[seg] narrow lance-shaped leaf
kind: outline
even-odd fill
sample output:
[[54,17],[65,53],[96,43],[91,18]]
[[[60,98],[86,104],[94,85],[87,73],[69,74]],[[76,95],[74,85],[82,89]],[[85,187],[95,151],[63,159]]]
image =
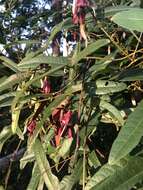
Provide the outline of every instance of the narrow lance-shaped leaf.
[[124,121],[120,112],[116,107],[109,103],[103,100],[101,100],[100,105],[101,107],[107,110],[114,115],[114,117],[118,120],[121,125],[125,124],[124,123]]
[[32,40],[29,39],[25,40],[18,40],[11,43],[6,44],[4,47],[5,48],[7,48],[17,44],[22,44],[23,46],[23,44],[27,46],[30,45],[37,44],[41,44],[41,42],[37,40]]
[[95,82],[89,82],[85,83],[84,87],[87,92],[92,95],[101,95],[110,94],[122,91],[126,89],[127,87],[127,85],[125,83],[121,82],[119,82],[121,83],[112,81],[104,80],[98,80]]
[[110,42],[108,39],[101,39],[97,40],[97,41],[90,44],[84,49],[80,52],[78,53],[77,54],[74,58],[74,62],[78,62],[82,59],[87,57],[85,56],[87,56],[93,53],[100,48],[106,45]]
[[10,59],[6,57],[2,56],[0,56],[0,60],[4,61],[2,62],[3,64],[4,65],[9,68],[15,72],[20,72],[21,71],[20,68],[18,68],[17,64]]
[[32,175],[30,181],[28,185],[27,190],[37,190],[37,187],[40,180],[40,176],[41,177],[39,169],[37,165],[35,164],[33,168]]
[[135,8],[127,11],[123,11],[116,14],[112,17],[112,21],[119,25],[132,31],[134,30],[139,32],[143,32],[143,10],[141,9],[139,9]]
[[62,144],[56,151],[55,149],[55,154],[54,152],[51,156],[55,162],[56,163],[58,163],[60,159],[61,158],[62,158],[66,157],[69,152],[73,139],[74,138],[66,138],[68,139],[64,139]]
[[12,132],[10,126],[6,126],[8,127],[4,127],[2,131],[0,133],[0,153],[1,151],[3,146],[6,141],[12,136]]
[[[143,178],[143,158],[139,157],[134,157],[130,158],[126,165],[123,166],[125,167],[120,166],[109,176],[107,178],[96,185],[92,184],[95,185],[91,188],[86,188],[86,190],[112,190],[110,189],[117,190],[128,190],[132,188],[136,183],[140,182]],[[112,165],[111,167],[113,167]]]
[[12,119],[11,128],[13,133],[16,133],[19,126],[18,125],[19,118],[21,110],[23,106],[23,102],[21,105],[20,103],[17,107],[13,107],[12,105]]
[[18,74],[14,74],[8,77],[4,82],[0,84],[0,92],[4,90],[12,88],[12,86],[19,83],[30,76],[30,73],[16,73]]
[[127,121],[123,127],[121,129],[118,136],[113,144],[109,157],[109,163],[112,164],[116,162],[118,160],[122,158],[128,154],[139,142],[141,137],[142,137],[143,125],[143,119],[142,115],[143,111],[143,101],[141,101],[141,102],[138,106],[133,113],[130,114]]
[[44,181],[42,177],[40,177],[40,180],[38,185],[37,190],[43,190],[44,188]]
[[143,80],[143,69],[139,68],[132,68],[134,69],[130,69],[124,70],[122,71],[117,78],[119,79],[117,80],[124,81],[130,81]]
[[57,177],[53,175],[48,161],[47,159],[43,148],[42,145],[38,139],[37,139],[34,144],[33,149],[35,157],[37,163],[42,176],[43,176],[43,178],[48,189],[49,190],[59,190],[59,182]]
[[55,57],[51,56],[39,55],[40,56],[36,56],[36,57],[24,60],[21,61],[18,65],[19,68],[22,69],[34,69],[40,65],[41,64],[47,64],[53,68],[55,67],[53,66],[61,65],[65,65],[69,64],[69,62],[68,58],[64,57]]
[[114,6],[106,7],[105,10],[105,17],[110,17],[114,15],[119,12],[124,11],[130,10],[133,9],[135,9],[129,6],[121,5],[117,5],[119,6]]
[[101,183],[105,181],[105,180],[111,176],[113,176],[117,170],[118,171],[120,168],[124,168],[128,161],[128,158],[123,158],[125,159],[122,159],[114,165],[112,165],[108,164],[108,163],[104,165],[90,178],[85,187],[85,190],[89,190]]
[[71,190],[74,184],[75,184],[79,181],[82,174],[83,163],[82,160],[79,160],[77,164],[74,169],[70,175],[64,177],[60,183],[60,190]]

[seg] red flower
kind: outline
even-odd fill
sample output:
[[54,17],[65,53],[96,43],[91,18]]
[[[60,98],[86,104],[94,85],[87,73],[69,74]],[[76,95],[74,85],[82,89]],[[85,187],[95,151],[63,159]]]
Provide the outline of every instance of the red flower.
[[63,129],[60,127],[58,130],[57,136],[56,134],[55,137],[55,142],[56,146],[59,146],[61,139]]
[[27,131],[32,135],[34,130],[36,127],[36,121],[34,120],[30,120],[32,121],[28,122],[27,127]]
[[54,109],[52,113],[52,117],[53,121],[57,122],[58,121],[60,117],[61,109],[55,108],[57,109]]
[[68,138],[72,138],[73,137],[72,130],[71,128],[68,128]]
[[57,109],[57,107],[52,113],[52,118],[54,122],[56,122],[55,138],[55,143],[56,147],[59,146],[61,139],[62,136],[67,134],[69,139],[70,138],[72,137],[72,131],[71,129],[67,129],[67,127],[72,116],[72,111],[70,111],[70,110],[65,113],[62,112],[65,110],[61,109]]
[[76,0],[76,5],[79,7],[87,7],[89,4],[88,0]]
[[72,10],[73,16],[73,23],[75,24],[79,24],[77,23],[81,24],[84,24],[85,20],[85,13],[84,8],[89,6],[89,4],[88,0],[73,0],[73,6]]
[[62,118],[60,120],[61,126],[63,127],[68,125],[72,115],[72,111],[67,111],[67,112],[63,114]]
[[51,86],[46,76],[45,78],[42,82],[42,83],[41,87],[44,94],[49,94],[51,91]]

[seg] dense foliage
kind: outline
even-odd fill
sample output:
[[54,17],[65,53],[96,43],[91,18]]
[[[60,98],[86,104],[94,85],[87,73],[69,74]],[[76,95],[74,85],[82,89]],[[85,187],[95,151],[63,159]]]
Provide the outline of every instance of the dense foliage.
[[143,130],[143,56],[143,38],[142,34],[143,30],[143,0],[116,0],[112,1],[100,0],[93,1],[79,0],[72,4],[72,1],[41,1],[35,0],[15,1],[0,1],[0,108],[0,189],[20,190],[68,190],[73,189],[94,190],[118,190],[143,189],[143,142],[142,138]]

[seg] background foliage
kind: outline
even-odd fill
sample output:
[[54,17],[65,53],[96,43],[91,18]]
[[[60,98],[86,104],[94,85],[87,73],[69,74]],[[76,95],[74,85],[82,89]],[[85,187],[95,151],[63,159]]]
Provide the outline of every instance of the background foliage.
[[118,190],[143,189],[143,144],[142,140],[143,122],[142,114],[143,110],[143,56],[142,36],[143,28],[143,0],[129,0],[111,1],[101,0],[91,1],[91,6],[84,8],[86,15],[84,31],[86,35],[88,44],[82,37],[81,25],[74,25],[72,21],[72,1],[44,1],[32,0],[24,1],[6,0],[0,2],[0,107],[0,189],[55,190],[85,189]]

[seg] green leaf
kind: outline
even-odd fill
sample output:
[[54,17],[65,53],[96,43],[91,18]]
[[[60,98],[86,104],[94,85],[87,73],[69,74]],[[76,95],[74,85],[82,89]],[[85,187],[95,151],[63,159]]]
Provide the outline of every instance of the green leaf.
[[44,188],[44,181],[42,177],[41,177],[38,185],[37,190],[43,190]]
[[95,82],[89,82],[85,83],[85,91],[91,95],[96,95],[94,94],[99,95],[110,94],[122,91],[126,89],[127,87],[127,85],[125,83],[121,82],[119,82],[121,83],[112,81],[104,80],[98,80]]
[[119,122],[123,127],[124,121],[120,112],[116,107],[109,103],[103,100],[101,100],[100,103],[100,107],[101,107],[107,110],[111,113],[112,113],[112,114]]
[[39,169],[37,165],[35,164],[33,168],[32,175],[30,181],[28,185],[27,190],[37,190],[37,187],[40,180],[40,176],[41,177]]
[[79,160],[77,164],[74,169],[70,175],[64,177],[60,183],[60,190],[71,190],[74,184],[75,184],[79,181],[82,174],[82,169],[83,165],[82,162],[83,164],[82,160]]
[[101,167],[101,164],[97,157],[96,153],[94,152],[96,151],[93,151],[89,153],[88,158],[88,162],[91,167],[98,168],[100,165]]
[[112,62],[113,58],[112,56],[106,56],[105,60],[100,61],[96,61],[94,65],[91,67],[90,66],[89,72],[92,72],[92,76],[96,75],[98,73],[101,71],[101,72],[105,69],[106,69],[107,66]]
[[4,92],[1,96],[0,94],[0,101],[2,101],[2,100],[11,98],[15,96],[16,92],[8,92],[10,93],[5,93],[4,95]]
[[7,99],[9,100],[5,99],[1,101],[0,102],[0,108],[7,107],[11,106],[12,102],[12,98]]
[[25,168],[23,167],[25,167],[27,163],[35,161],[34,160],[34,154],[31,150],[30,153],[27,149],[20,161],[20,168],[21,170]]
[[84,49],[80,52],[76,54],[77,55],[73,58],[74,60],[72,61],[77,62],[78,62],[82,59],[87,57],[85,56],[87,56],[93,53],[99,49],[100,48],[106,45],[110,42],[108,39],[101,39],[97,40],[97,41],[90,44]]
[[42,145],[38,139],[36,139],[35,144],[34,143],[33,149],[36,161],[42,176],[43,176],[43,178],[48,189],[49,190],[59,190],[59,182],[57,177],[52,174],[50,166],[45,154],[44,150],[42,146]]
[[24,44],[28,46],[29,45],[37,44],[41,44],[41,42],[37,40],[33,40],[27,39],[29,40],[18,40],[11,43],[9,43],[4,46],[4,48],[7,48],[17,44]]
[[143,32],[143,24],[142,26],[143,20],[143,10],[141,9],[139,9],[135,8],[127,11],[123,11],[118,13],[113,16],[111,20],[120,26],[121,26],[128,29],[132,31],[134,31],[134,30],[139,32]]
[[36,56],[36,57],[24,60],[21,61],[18,65],[19,68],[22,69],[34,69],[40,65],[41,64],[47,64],[53,68],[54,67],[60,65],[65,65],[69,64],[69,62],[68,58],[64,57],[55,57],[51,56],[39,55],[40,56]]
[[6,126],[8,127],[4,127],[0,133],[0,153],[1,151],[3,146],[6,141],[12,136],[12,132],[10,126]]
[[128,6],[123,5],[125,6],[121,5],[118,5],[120,6],[116,6],[106,7],[105,10],[105,17],[110,17],[114,15],[119,12],[124,11],[125,11],[133,9],[135,9]]
[[114,142],[109,156],[109,163],[112,164],[114,163],[128,154],[139,142],[141,137],[142,137],[143,125],[143,119],[142,115],[143,111],[143,101],[141,101],[141,102],[137,107],[134,112],[132,112],[129,116],[127,121],[123,127],[121,129],[118,136]]
[[[123,166],[119,166],[107,177],[99,183],[96,184],[98,185],[91,184],[93,185],[92,188],[85,188],[85,190],[90,190],[88,189],[95,190],[112,190],[110,189],[119,190],[128,190],[132,188],[136,183],[140,182],[143,178],[143,158],[139,157],[133,157],[128,160],[127,164]],[[103,175],[106,175],[105,171]],[[112,168],[114,166],[111,166],[111,170]],[[110,166],[109,167],[110,169]]]
[[55,150],[55,152],[49,156],[51,156],[51,157],[56,163],[59,162],[59,161],[61,157],[64,158],[66,157],[70,149],[73,139],[74,138],[65,138],[64,140],[63,138],[63,143],[61,143],[61,146]]
[[134,68],[132,69],[124,70],[119,74],[118,79],[118,80],[123,81],[130,81],[143,80],[143,69],[138,68]]
[[9,68],[15,72],[19,72],[22,71],[18,68],[17,64],[10,59],[6,57],[2,56],[0,56],[0,60],[2,60],[3,65],[4,65]]
[[9,89],[13,87],[13,85],[17,84],[24,80],[30,76],[30,73],[16,73],[18,74],[14,74],[7,78],[4,82],[0,84],[0,92],[4,90]]
[[[21,110],[23,106],[23,104],[20,104],[20,105],[13,109],[12,110],[12,119],[11,128],[13,133],[16,133],[18,128],[18,123]],[[21,136],[20,134],[19,138]]]
[[116,172],[117,171],[121,168],[124,168],[127,163],[128,159],[126,158],[127,159],[123,159],[116,163],[116,165],[112,165],[108,164],[108,163],[102,166],[89,180],[86,185],[85,190],[89,190],[101,183],[105,181],[105,180],[111,176],[113,176]]
[[4,187],[0,185],[0,190],[4,190]]

